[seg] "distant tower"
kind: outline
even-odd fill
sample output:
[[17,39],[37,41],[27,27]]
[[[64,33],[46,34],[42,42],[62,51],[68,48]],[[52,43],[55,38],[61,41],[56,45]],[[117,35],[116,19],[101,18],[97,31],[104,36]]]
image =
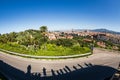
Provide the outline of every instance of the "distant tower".
[[89,33],[89,30],[85,30],[84,32]]
[[73,28],[72,30],[72,34],[74,32]]

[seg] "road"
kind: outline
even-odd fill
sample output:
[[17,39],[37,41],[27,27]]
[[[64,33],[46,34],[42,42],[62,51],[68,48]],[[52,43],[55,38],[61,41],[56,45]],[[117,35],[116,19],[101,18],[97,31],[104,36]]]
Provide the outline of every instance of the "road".
[[[110,51],[112,52],[102,49],[97,48],[94,50],[94,54],[87,57],[78,58],[70,59],[55,60],[51,60],[37,59],[25,58],[21,57],[8,54],[1,52],[0,53],[0,71],[4,73],[9,77],[14,80],[16,80],[18,76],[16,77],[13,76],[18,75],[19,75],[19,73],[23,75],[24,74],[23,78],[28,73],[34,75],[40,75],[38,76],[43,77],[47,76],[50,77],[54,75],[58,75],[65,74],[65,76],[68,71],[71,74],[77,73],[75,71],[82,69],[80,68],[84,68],[84,69],[89,67],[90,66],[96,67],[96,65],[101,66],[107,66],[111,68],[116,69],[118,66],[119,61],[120,63],[120,52],[114,52]],[[52,72],[53,70],[54,72],[54,73]],[[15,73],[16,71],[17,73],[17,74]],[[64,69],[66,68],[67,70]],[[86,80],[88,79],[83,79]],[[48,80],[50,80],[49,78]]]

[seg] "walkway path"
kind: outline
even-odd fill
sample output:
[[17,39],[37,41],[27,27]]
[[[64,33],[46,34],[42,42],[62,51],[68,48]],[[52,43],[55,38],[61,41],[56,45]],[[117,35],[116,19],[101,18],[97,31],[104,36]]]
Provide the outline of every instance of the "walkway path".
[[[45,68],[45,69],[47,76],[51,76],[52,75],[51,73],[51,69],[55,70],[56,71],[62,69],[66,66],[69,66],[70,70],[73,71],[74,71],[76,67],[77,69],[81,67],[79,66],[86,67],[87,64],[98,65],[103,65],[115,68],[117,68],[118,64],[120,61],[120,52],[112,52],[102,49],[97,48],[94,50],[94,54],[88,57],[76,58],[72,59],[52,60],[45,60],[35,59],[25,58],[17,56],[10,55],[2,52],[0,52],[0,60],[10,65],[15,68],[20,70],[26,73],[27,72],[27,68],[29,64],[31,67],[31,73],[37,72],[40,73],[38,72],[43,72],[43,68]],[[45,74],[41,74],[42,77]]]

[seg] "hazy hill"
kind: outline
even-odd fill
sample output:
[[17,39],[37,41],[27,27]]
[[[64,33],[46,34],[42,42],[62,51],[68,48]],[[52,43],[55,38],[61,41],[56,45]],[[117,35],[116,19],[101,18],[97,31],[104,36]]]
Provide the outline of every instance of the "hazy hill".
[[101,32],[114,34],[119,34],[120,36],[120,32],[118,32],[106,29],[95,29],[90,31],[97,32]]

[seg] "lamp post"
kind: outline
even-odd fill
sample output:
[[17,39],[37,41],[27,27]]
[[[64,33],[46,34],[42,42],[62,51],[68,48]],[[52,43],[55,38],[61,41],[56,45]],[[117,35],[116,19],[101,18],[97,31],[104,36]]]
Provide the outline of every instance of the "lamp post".
[[91,47],[91,53],[93,54],[94,45],[93,36],[91,36],[92,40],[92,43],[90,49]]

